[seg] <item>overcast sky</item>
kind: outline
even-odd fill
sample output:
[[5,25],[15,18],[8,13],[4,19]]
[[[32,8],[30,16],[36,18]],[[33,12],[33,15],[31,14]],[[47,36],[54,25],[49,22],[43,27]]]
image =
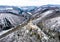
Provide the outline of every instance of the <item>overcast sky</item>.
[[39,6],[49,4],[60,4],[60,0],[0,0],[0,5],[9,5],[13,6],[11,5],[18,6]]

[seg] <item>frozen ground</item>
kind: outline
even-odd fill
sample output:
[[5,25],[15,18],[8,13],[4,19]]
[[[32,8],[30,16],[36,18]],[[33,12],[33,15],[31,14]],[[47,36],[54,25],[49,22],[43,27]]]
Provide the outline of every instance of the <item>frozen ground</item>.
[[[41,7],[37,8],[38,9],[31,12],[33,16],[35,13],[36,17],[34,19],[36,19],[42,16],[44,16],[41,13],[47,12],[48,10],[55,10],[56,12],[55,13],[56,15],[52,15],[51,18],[48,18],[48,19],[44,20],[41,23],[39,23],[37,25],[34,25],[30,22],[26,26],[24,26],[25,27],[19,28],[20,29],[10,34],[5,37],[3,39],[0,39],[0,42],[60,42],[60,15],[59,14],[60,14],[60,10],[58,10],[58,9],[60,9],[60,8],[57,8],[57,7],[52,7],[50,8],[47,6],[47,8],[46,7],[41,8]],[[25,20],[25,18],[24,17],[19,17],[19,16],[11,15],[11,14],[9,14],[7,15],[7,13],[2,13],[2,14],[0,14],[1,17],[0,17],[0,20],[2,20],[1,23],[3,24],[3,23],[6,23],[4,22],[5,19],[3,20],[3,18],[5,18],[6,17],[10,22],[14,26],[18,25],[18,24],[22,23],[24,19]],[[7,32],[8,30],[5,30],[3,31],[3,29],[2,28],[0,34],[3,34],[4,32]],[[27,13],[22,13],[23,15],[27,15]],[[5,27],[5,24],[2,26]],[[4,14],[6,14],[4,15]],[[39,14],[37,15],[37,14]],[[6,25],[7,26],[7,24]],[[57,9],[57,10],[56,9]],[[31,20],[32,21],[32,20]]]

